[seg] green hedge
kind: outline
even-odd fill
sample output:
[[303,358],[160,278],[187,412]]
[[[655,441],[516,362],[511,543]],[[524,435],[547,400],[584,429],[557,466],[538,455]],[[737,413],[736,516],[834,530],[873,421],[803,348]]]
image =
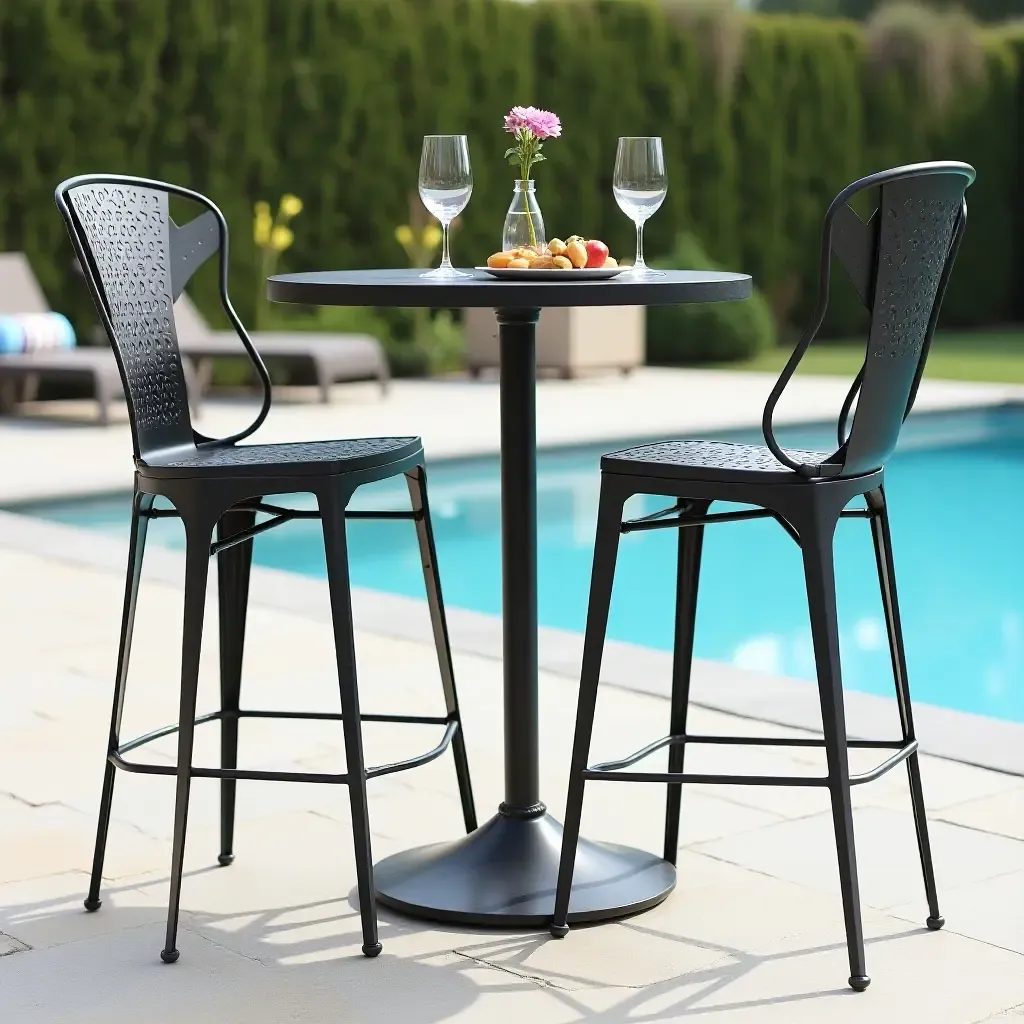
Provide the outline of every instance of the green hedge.
[[[462,130],[470,135],[476,190],[456,239],[455,261],[473,264],[495,249],[512,188],[500,118],[512,103],[536,103],[560,113],[565,136],[545,147],[549,160],[537,172],[540,201],[551,233],[602,236],[616,253],[631,254],[632,230],[611,199],[611,175],[617,136],[659,133],[665,139],[671,184],[666,206],[648,225],[648,255],[666,254],[680,229],[694,231],[720,263],[751,271],[782,318],[799,321],[812,303],[818,229],[826,201],[854,176],[895,163],[943,156],[967,159],[978,167],[968,234],[948,301],[946,322],[967,325],[1004,321],[1021,311],[1021,70],[1024,48],[1007,35],[988,35],[983,79],[963,86],[948,111],[931,110],[914,75],[897,69],[882,77],[867,67],[861,30],[854,23],[797,16],[751,16],[738,22],[743,35],[736,74],[726,76],[700,32],[664,15],[654,0],[580,0],[523,5],[496,0],[5,0],[0,9],[0,249],[25,249],[52,303],[80,316],[87,307],[80,284],[66,273],[71,253],[52,202],[52,188],[63,176],[86,171],[122,171],[178,180],[212,196],[233,224],[233,294],[244,317],[252,312],[258,271],[249,228],[253,200],[294,192],[305,201],[286,269],[402,264],[393,228],[406,220],[422,134]],[[830,324],[840,334],[857,321],[856,305],[848,302]],[[198,301],[212,314],[216,304],[210,275],[198,280]]]

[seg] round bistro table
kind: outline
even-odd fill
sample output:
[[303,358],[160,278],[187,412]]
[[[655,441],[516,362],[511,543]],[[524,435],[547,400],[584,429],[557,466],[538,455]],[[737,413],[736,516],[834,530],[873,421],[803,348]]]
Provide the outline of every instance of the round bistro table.
[[[279,275],[268,279],[267,294],[272,301],[332,306],[464,308],[493,307],[499,327],[500,370],[504,753],[504,799],[494,816],[472,833],[456,840],[400,852],[375,865],[375,885],[380,902],[399,911],[435,920],[499,927],[545,926],[552,916],[563,826],[546,812],[539,785],[535,345],[536,326],[542,307],[661,305],[746,299],[753,292],[749,275],[704,271],[673,271],[655,279],[633,282],[626,277],[604,281],[500,281],[480,271],[449,281],[423,278],[419,270],[370,270]],[[569,921],[596,921],[634,913],[660,903],[675,886],[675,868],[658,856],[628,847],[579,839],[569,915]]]

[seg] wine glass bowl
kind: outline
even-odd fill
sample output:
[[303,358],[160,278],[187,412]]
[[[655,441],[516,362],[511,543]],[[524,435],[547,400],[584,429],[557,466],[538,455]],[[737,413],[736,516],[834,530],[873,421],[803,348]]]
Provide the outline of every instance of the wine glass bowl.
[[473,182],[467,137],[463,135],[436,135],[424,137],[420,164],[418,184],[419,194],[424,207],[441,223],[443,239],[441,263],[439,267],[422,275],[428,278],[455,278],[471,276],[454,269],[449,256],[449,225],[466,207],[472,194]]
[[619,208],[635,223],[637,238],[636,255],[633,267],[627,274],[634,278],[663,276],[661,272],[650,269],[645,262],[643,252],[643,225],[662,205],[667,194],[667,179],[661,137],[624,137],[619,139],[613,178],[613,193]]

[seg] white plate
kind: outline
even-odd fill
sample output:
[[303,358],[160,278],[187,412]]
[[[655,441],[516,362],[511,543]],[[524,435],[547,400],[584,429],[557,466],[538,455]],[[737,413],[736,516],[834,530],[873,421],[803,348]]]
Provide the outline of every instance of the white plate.
[[493,268],[485,266],[479,266],[475,268],[499,279],[524,280],[562,280],[566,282],[580,280],[605,280],[613,278],[629,269],[624,267],[565,270],[561,269],[525,269]]

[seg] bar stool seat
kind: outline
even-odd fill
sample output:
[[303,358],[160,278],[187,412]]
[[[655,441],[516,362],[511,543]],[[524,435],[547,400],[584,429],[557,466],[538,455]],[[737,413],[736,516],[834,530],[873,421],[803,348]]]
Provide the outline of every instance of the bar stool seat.
[[223,447],[194,447],[181,452],[173,449],[149,455],[139,467],[140,474],[157,478],[194,476],[197,472],[214,471],[220,476],[248,476],[255,472],[285,475],[317,475],[377,469],[404,460],[422,450],[422,443],[419,437],[381,437]]
[[[625,474],[674,478],[763,482],[766,477],[777,478],[777,482],[790,481],[797,482],[802,479],[788,466],[779,461],[768,447],[717,441],[673,440],[642,445],[604,455],[601,460],[601,470]],[[789,458],[802,463],[824,464],[831,453],[797,449],[783,449]]]

